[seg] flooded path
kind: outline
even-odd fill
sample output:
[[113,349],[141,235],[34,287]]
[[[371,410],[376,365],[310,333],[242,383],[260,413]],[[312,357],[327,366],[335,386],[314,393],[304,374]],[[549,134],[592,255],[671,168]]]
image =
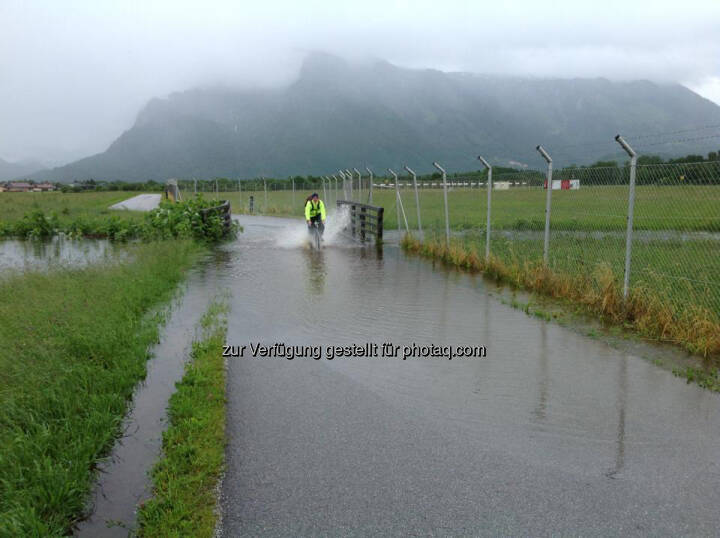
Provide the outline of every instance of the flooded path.
[[587,535],[714,535],[720,523],[720,395],[697,388],[642,359],[506,306],[490,295],[481,278],[438,269],[426,260],[405,257],[396,247],[387,246],[382,254],[371,248],[349,247],[333,240],[320,254],[298,245],[302,223],[280,219],[242,217],[245,233],[227,249],[229,258],[225,282],[233,295],[227,343],[239,346],[257,342],[314,345],[379,343],[487,346],[487,358],[459,359],[340,358],[336,359],[230,358],[228,382],[228,468],[223,488],[224,532],[227,537],[254,534],[293,536],[313,534],[516,535],[580,534]]

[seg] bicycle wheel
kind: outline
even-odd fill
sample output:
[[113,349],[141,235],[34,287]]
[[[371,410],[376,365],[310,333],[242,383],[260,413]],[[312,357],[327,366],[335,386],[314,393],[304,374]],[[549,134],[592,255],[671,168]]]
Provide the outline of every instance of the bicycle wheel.
[[315,239],[315,245],[318,250],[320,249],[321,238],[319,230],[316,226],[315,228],[315,233],[314,231]]

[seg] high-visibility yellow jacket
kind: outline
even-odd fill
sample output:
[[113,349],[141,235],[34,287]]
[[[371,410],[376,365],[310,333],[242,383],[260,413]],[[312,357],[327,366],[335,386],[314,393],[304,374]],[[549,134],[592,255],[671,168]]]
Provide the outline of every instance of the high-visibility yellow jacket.
[[322,220],[326,220],[326,211],[325,206],[322,200],[318,200],[316,204],[312,200],[308,200],[305,207],[305,219],[309,220],[313,217],[320,215]]

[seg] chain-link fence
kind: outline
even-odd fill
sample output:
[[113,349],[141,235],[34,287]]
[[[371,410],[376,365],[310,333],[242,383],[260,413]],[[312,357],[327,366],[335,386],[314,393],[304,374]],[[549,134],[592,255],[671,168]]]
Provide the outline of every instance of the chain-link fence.
[[[629,289],[645,288],[660,300],[671,303],[678,311],[700,306],[720,318],[720,160],[691,163],[637,165],[635,171],[633,226],[628,230],[632,168],[630,164],[598,167],[566,167],[553,171],[549,193],[547,187],[548,170],[520,170],[492,174],[492,189],[488,198],[488,171],[446,175],[445,184],[441,173],[414,178],[410,169],[402,175],[385,174],[373,177],[355,170],[321,177],[274,180],[203,182],[198,191],[230,200],[235,212],[249,212],[249,200],[253,198],[255,214],[301,215],[306,195],[317,191],[331,209],[340,199],[368,202],[372,193],[372,203],[385,208],[385,231],[396,230],[446,242],[445,200],[447,196],[449,238],[484,258],[486,252],[488,213],[490,209],[490,256],[498,261],[516,265],[544,262],[559,275],[589,276],[601,269],[608,271],[621,287],[629,266]],[[192,192],[198,182],[185,181],[182,190]],[[546,211],[550,199],[546,241]]]
[[[656,299],[672,305],[676,313],[700,307],[720,319],[720,160],[694,163],[643,165],[636,166],[633,224],[628,232],[631,168],[630,164],[604,167],[570,167],[553,171],[550,194],[547,251],[547,265],[557,275],[591,276],[600,270],[609,271],[617,285],[622,287],[627,262],[629,270],[629,290],[643,288]],[[508,265],[538,264],[544,262],[548,171],[526,170],[493,175],[490,209],[490,256]],[[451,243],[461,244],[482,259],[485,255],[488,205],[487,178],[485,173],[481,179],[457,177],[446,179]],[[419,181],[419,195],[423,232],[426,239],[445,241],[442,183]],[[400,179],[400,190],[411,233],[418,233],[414,198]],[[397,222],[390,210],[387,214],[389,228]]]

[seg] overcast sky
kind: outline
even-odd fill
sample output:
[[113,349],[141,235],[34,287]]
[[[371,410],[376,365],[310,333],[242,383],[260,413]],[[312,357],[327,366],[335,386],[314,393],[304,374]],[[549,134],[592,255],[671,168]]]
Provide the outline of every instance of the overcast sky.
[[472,1],[275,1],[142,1],[0,0],[0,157],[12,160],[31,158],[61,162],[103,151],[121,132],[131,126],[138,111],[150,98],[201,85],[275,85],[289,82],[296,73],[305,51],[319,49],[349,57],[379,57],[400,65],[501,74],[564,77],[644,78],[662,82],[680,82],[720,105],[720,0],[667,2],[663,0],[605,1],[527,1],[513,3]]

